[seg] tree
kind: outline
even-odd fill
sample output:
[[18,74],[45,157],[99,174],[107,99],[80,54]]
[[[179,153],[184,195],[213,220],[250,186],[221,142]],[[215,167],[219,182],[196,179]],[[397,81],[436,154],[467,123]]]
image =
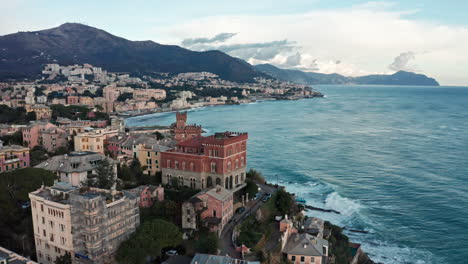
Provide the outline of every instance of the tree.
[[71,254],[68,252],[63,255],[59,257],[57,257],[54,263],[57,264],[71,264],[72,262],[71,258]]
[[178,227],[171,223],[160,219],[155,219],[144,223],[138,228],[137,232],[126,241],[122,243],[117,252],[116,257],[117,261],[121,263],[136,264],[144,263],[146,257],[156,258],[160,257],[164,248],[177,246],[182,243],[182,233],[180,232]]
[[246,182],[245,192],[249,194],[248,195],[249,199],[253,198],[258,192],[258,187],[256,183],[251,179],[247,179]]
[[216,234],[212,232],[207,232],[209,233],[204,233],[199,235],[199,239],[196,241],[195,248],[197,253],[213,254],[217,254],[218,246],[218,242],[219,244],[218,238]]
[[0,246],[6,247],[23,255],[32,255],[34,246],[34,236],[32,228],[32,220],[31,211],[23,209],[21,206],[24,202],[29,201],[28,193],[38,189],[43,184],[48,186],[52,185],[57,176],[53,173],[46,170],[34,168],[26,168],[8,172],[0,173]]
[[82,184],[85,186],[91,187],[95,187],[105,189],[110,189],[115,185],[114,170],[113,165],[109,163],[108,159],[103,159],[97,164],[94,170],[94,174],[89,176],[88,177]]
[[280,188],[277,192],[275,196],[275,204],[278,211],[280,213],[283,215],[287,214],[291,215],[291,213],[293,210],[294,205],[294,201],[292,195],[285,191],[284,188]]
[[158,131],[157,130],[154,134],[156,135],[157,140],[160,140],[165,138],[165,136],[161,133]]
[[121,102],[125,102],[128,99],[133,99],[133,94],[131,93],[125,92],[121,94],[120,94],[117,99],[117,101]]
[[19,145],[23,145],[23,139],[21,130],[16,132],[10,135],[7,135],[0,137],[1,140],[3,141],[4,145],[10,145],[14,144]]
[[266,181],[263,176],[262,173],[254,169],[250,169],[247,173],[246,175],[248,179],[252,179],[254,181],[259,183],[264,184]]

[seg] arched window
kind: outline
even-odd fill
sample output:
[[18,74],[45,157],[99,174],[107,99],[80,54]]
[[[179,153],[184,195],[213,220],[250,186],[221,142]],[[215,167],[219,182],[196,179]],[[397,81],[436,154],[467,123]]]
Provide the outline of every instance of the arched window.
[[218,178],[216,178],[216,185],[220,185],[221,187],[222,182],[221,184],[221,180],[218,176]]
[[239,161],[237,158],[235,161],[235,168],[238,169],[239,165]]
[[228,161],[227,166],[227,170],[230,171],[231,169],[231,161]]
[[207,188],[209,188],[213,187],[212,179],[211,176],[208,176],[207,179]]

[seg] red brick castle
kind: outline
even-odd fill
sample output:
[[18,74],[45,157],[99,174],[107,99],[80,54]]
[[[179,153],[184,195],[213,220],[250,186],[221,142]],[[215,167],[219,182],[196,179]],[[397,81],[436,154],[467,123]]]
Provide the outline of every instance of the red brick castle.
[[191,124],[193,125],[187,125],[187,112],[182,112],[184,113],[177,112],[176,115],[176,121],[173,125],[174,136],[176,141],[179,142],[192,138],[200,136],[202,132],[202,127],[197,125]]
[[177,122],[174,128],[175,135],[179,138],[175,148],[166,152],[161,152],[161,163],[163,182],[165,184],[171,184],[175,183],[198,189],[205,189],[220,185],[227,189],[234,191],[242,187],[245,182],[246,174],[247,152],[247,147],[248,133],[224,132],[209,136],[201,136],[201,126],[184,126],[187,118],[187,113],[182,114],[177,114]]

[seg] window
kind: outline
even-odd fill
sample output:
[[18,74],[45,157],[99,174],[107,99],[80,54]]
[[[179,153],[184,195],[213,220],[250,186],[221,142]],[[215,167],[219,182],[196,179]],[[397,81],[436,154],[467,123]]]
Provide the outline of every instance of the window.
[[147,157],[151,157],[151,156],[150,152],[147,152]]
[[211,164],[211,172],[216,172],[216,164],[217,163],[213,162]]
[[291,259],[292,261],[296,261],[296,256],[292,256]]
[[301,256],[300,260],[301,258],[301,262],[305,262],[305,256]]
[[175,161],[175,169],[179,169],[179,162],[177,161]]

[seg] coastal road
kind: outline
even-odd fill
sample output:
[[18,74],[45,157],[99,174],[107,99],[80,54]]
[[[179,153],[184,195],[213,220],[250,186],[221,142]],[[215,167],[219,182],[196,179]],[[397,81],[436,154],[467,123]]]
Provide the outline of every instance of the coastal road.
[[257,199],[249,201],[246,206],[246,210],[240,214],[235,213],[231,220],[224,228],[220,238],[220,247],[221,255],[228,255],[234,258],[240,259],[242,257],[240,253],[235,250],[235,246],[233,243],[232,238],[234,227],[239,224],[245,219],[256,212],[263,204],[262,198],[268,193],[273,194],[277,189],[273,186],[266,185],[262,184],[257,184],[260,188],[259,194]]

